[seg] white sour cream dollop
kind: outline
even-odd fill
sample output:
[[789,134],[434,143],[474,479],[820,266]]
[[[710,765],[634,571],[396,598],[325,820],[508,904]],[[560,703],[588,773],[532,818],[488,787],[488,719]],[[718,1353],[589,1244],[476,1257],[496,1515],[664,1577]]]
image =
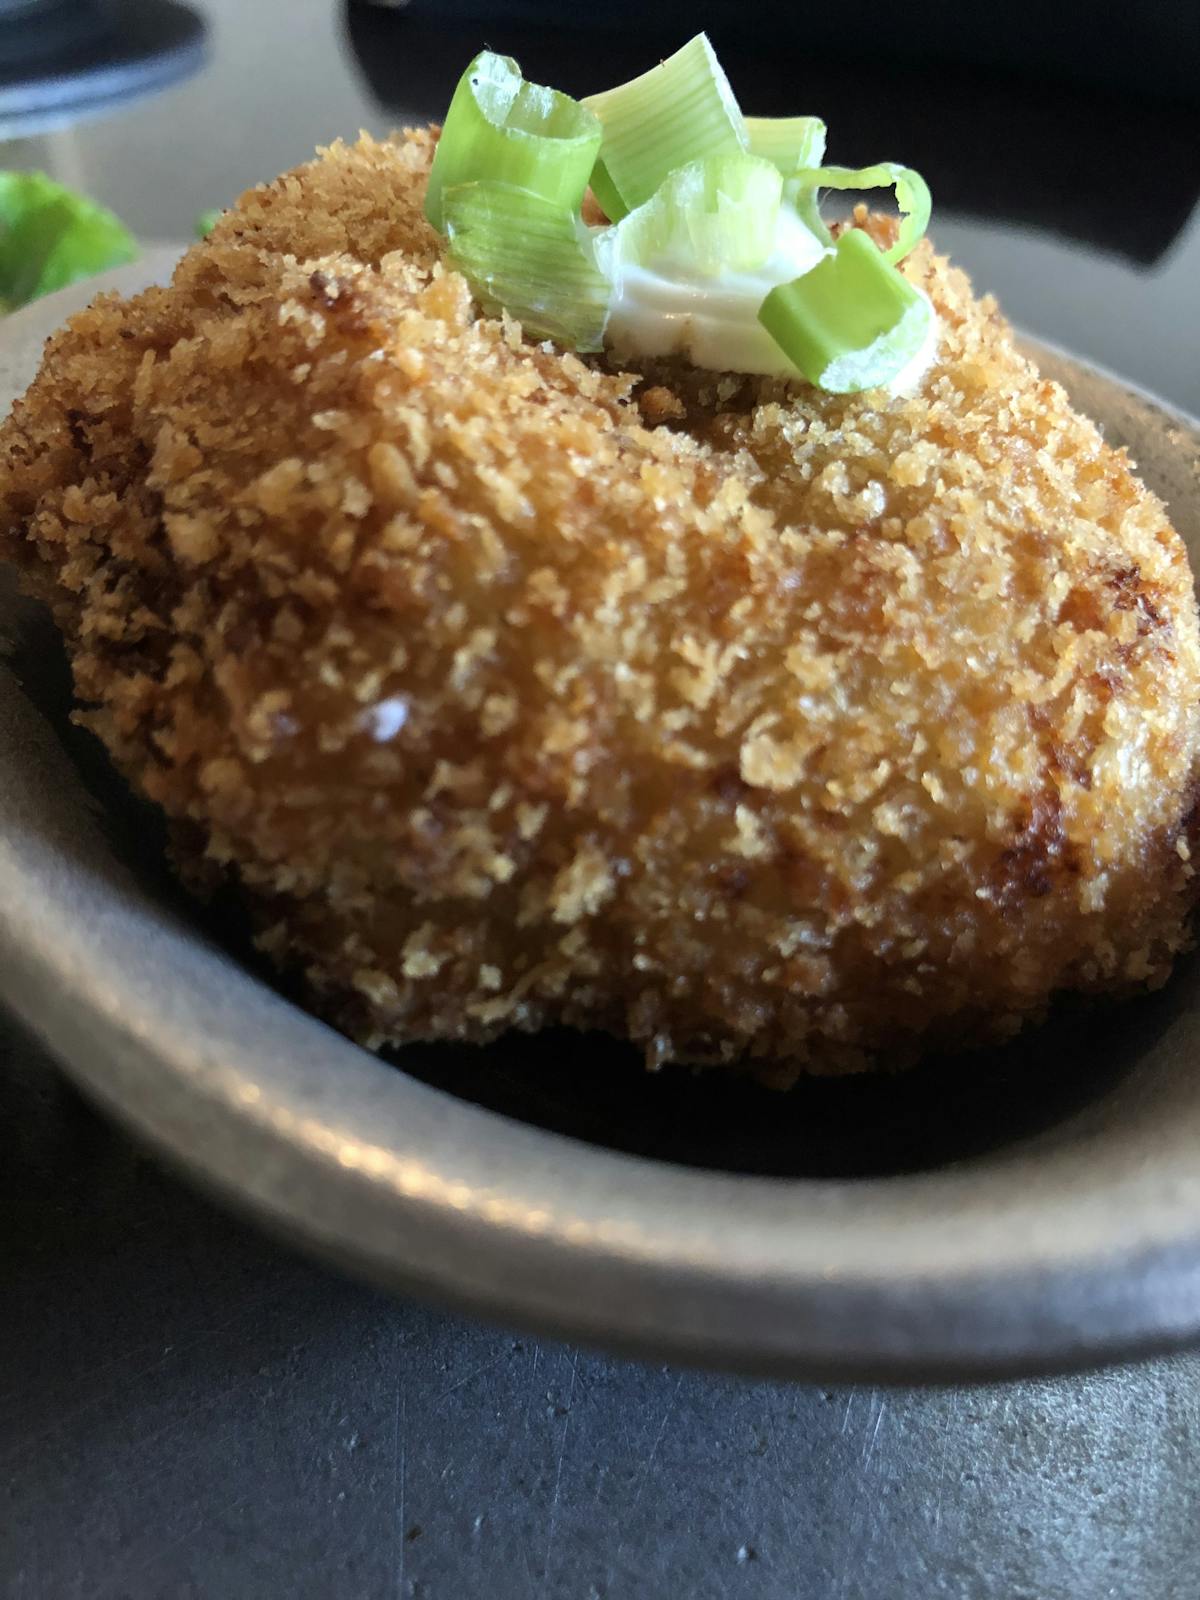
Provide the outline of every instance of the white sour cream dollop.
[[[753,270],[728,270],[718,276],[704,276],[679,259],[660,259],[647,266],[617,259],[611,265],[614,293],[604,341],[619,357],[648,358],[678,354],[705,369],[804,379],[757,318],[761,303],[770,290],[809,272],[830,252],[787,205],[780,208],[770,256]],[[933,316],[921,348],[885,387],[892,395],[905,395],[916,389],[935,356],[938,340],[937,317]]]

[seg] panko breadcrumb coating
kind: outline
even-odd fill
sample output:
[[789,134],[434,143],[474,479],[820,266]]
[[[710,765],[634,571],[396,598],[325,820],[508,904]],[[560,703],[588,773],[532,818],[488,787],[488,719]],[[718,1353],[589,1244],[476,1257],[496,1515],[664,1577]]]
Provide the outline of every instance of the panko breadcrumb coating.
[[840,396],[666,362],[633,374],[526,340],[515,322],[481,317],[420,212],[433,134],[342,147],[244,197],[162,288],[128,300],[104,295],[49,343],[38,379],[0,433],[0,553],[19,562],[64,629],[87,718],[131,782],[175,819],[190,856],[240,883],[265,950],[304,971],[315,1008],[362,1041],[471,1040],[562,1022],[627,1035],[650,1061],[738,1062],[786,1079],[1012,1034],[1059,990],[1098,992],[1161,983],[1184,940],[1194,889],[1200,654],[1191,574],[1182,544],[1125,459],[1021,356],[997,310],[924,243],[903,268],[931,296],[942,322],[937,360],[914,397]]

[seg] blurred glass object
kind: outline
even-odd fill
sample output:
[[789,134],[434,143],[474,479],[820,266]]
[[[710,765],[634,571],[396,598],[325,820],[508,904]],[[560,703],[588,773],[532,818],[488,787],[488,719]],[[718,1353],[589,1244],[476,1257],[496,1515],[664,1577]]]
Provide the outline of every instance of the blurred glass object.
[[195,9],[176,0],[0,0],[0,139],[11,140],[60,129],[112,111],[185,79],[206,60],[206,26]]
[[700,28],[707,28],[747,112],[766,115],[819,113],[831,127],[831,160],[857,167],[890,152],[918,168],[930,183],[939,210],[1032,226],[1148,264],[1160,259],[1180,234],[1200,194],[1200,135],[1195,104],[1200,71],[1200,4],[1147,4],[1114,11],[1068,0],[1056,7],[1023,3],[980,11],[944,0],[916,0],[902,7],[864,0],[852,7],[759,6],[749,27],[744,7],[729,0],[665,0],[651,9],[633,0],[610,0],[570,11],[555,0],[489,4],[484,0],[415,0],[400,13],[373,0],[346,0],[347,36],[366,79],[383,107],[439,118],[464,64],[482,44],[517,57],[527,76],[579,96],[637,74]]
[[[587,6],[565,6],[561,0],[412,0],[411,11],[446,25],[469,23],[477,28],[553,28],[587,36],[616,31],[637,39],[653,29],[680,40],[700,30],[768,42],[773,53],[848,54],[949,70],[965,65],[1007,70],[1060,82],[1073,81],[1195,101],[1200,91],[1200,7],[1192,0],[1138,0],[1123,6],[1097,6],[1093,0],[1006,0],[1002,5],[976,6],[957,0],[855,0],[854,5],[796,5],[790,0],[760,0],[751,14],[742,0],[632,0],[595,0]],[[387,6],[387,0],[363,0],[369,7]]]

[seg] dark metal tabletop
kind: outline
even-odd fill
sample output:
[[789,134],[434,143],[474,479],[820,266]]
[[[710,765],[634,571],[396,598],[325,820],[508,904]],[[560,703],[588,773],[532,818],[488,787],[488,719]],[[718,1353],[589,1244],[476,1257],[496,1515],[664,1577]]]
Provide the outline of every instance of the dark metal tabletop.
[[801,1386],[641,1365],[477,1324],[360,1288],[300,1259],[194,1195],[84,1105],[32,1043],[5,1033],[0,1051],[0,1120],[8,1153],[0,1171],[0,1593],[15,1600],[143,1600],[147,1597],[480,1600],[950,1600],[1193,1600],[1200,1587],[1200,1357],[1189,1356],[1079,1377],[972,1388],[913,1390]]
[[[912,1390],[799,1386],[635,1364],[389,1299],[308,1262],[203,1199],[84,1105],[35,1043],[0,1019],[0,1596],[33,1600],[375,1596],[456,1600],[933,1600],[1193,1600],[1200,1591],[1200,1355],[1092,1374],[983,1387]],[[1181,158],[1164,176],[1162,150],[1195,150],[1195,107],[1131,97],[1116,116],[1111,85],[1075,83],[1059,92],[986,75],[946,79],[941,100],[973,130],[956,143],[912,91],[913,149],[884,134],[877,94],[860,95],[847,159],[894,154],[920,165],[944,198],[935,235],[1025,326],[1200,412],[1200,172]],[[195,213],[303,158],[314,143],[436,111],[469,35],[523,53],[498,27],[443,31],[420,19],[350,7],[350,22],[330,0],[209,1],[214,64],[185,86],[82,129],[58,131],[7,158],[42,164],[119,210],[143,237],[186,237]],[[971,189],[969,165],[985,159],[1008,116],[1025,185],[988,178],[986,205]],[[1033,139],[1055,149],[1054,178],[1040,187],[1025,156]],[[589,35],[566,52],[574,66],[611,48]],[[1078,180],[1087,146],[1105,173],[1092,190]],[[866,68],[828,68],[838,93]],[[764,67],[764,98],[781,92]]]

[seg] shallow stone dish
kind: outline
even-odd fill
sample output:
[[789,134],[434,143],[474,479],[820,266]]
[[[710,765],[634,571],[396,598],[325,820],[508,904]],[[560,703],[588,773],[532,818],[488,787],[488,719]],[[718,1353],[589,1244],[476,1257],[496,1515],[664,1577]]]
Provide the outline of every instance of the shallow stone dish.
[[[279,1233],[378,1282],[443,1299],[492,1317],[662,1357],[814,1376],[908,1379],[1066,1368],[1200,1339],[1200,960],[1186,959],[1164,992],[1111,1011],[1064,1010],[1043,1029],[1001,1049],[896,1074],[803,1084],[786,1097],[718,1075],[645,1074],[621,1045],[557,1033],[474,1051],[414,1046],[381,1060],[354,1046],[281,996],[247,950],[235,921],[191,908],[165,873],[154,817],[124,792],[94,741],[69,725],[69,677],[52,628],[0,573],[0,999],[45,1041],[80,1088],[193,1177]],[[1200,559],[1200,424],[1057,350],[1033,352],[1115,443],[1124,443]],[[66,290],[0,323],[0,405],[7,407],[33,375],[43,338],[96,292],[96,283]],[[165,277],[178,250],[164,246],[106,279],[126,291]]]

